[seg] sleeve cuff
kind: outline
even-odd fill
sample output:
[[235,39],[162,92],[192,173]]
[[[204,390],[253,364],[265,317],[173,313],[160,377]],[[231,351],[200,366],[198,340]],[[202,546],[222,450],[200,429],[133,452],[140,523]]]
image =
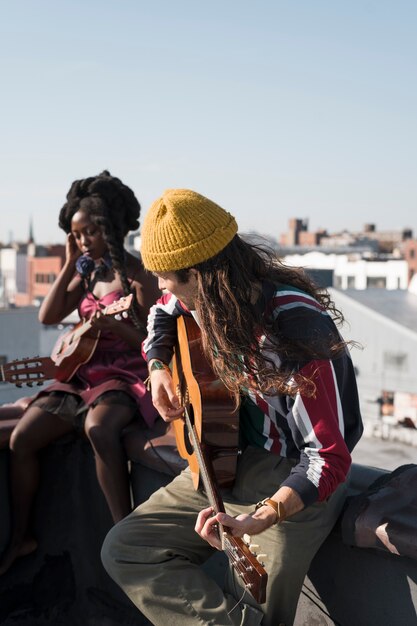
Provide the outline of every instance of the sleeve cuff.
[[169,349],[163,349],[160,347],[157,349],[152,349],[146,353],[146,359],[148,363],[152,359],[157,359],[161,361],[167,365],[169,365],[172,359],[173,351]]
[[280,486],[285,486],[290,488],[297,492],[303,502],[304,506],[307,507],[315,503],[319,498],[319,493],[318,488],[314,486],[314,484],[305,477],[294,474],[290,475]]

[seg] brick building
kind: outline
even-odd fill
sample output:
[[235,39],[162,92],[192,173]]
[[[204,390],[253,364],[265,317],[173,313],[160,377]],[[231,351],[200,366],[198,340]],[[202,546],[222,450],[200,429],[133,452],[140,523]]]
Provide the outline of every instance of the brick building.
[[28,306],[39,302],[46,296],[61,269],[63,265],[63,261],[62,256],[44,256],[40,257],[34,256],[26,256],[26,288],[23,290],[18,290],[15,297],[15,306]]

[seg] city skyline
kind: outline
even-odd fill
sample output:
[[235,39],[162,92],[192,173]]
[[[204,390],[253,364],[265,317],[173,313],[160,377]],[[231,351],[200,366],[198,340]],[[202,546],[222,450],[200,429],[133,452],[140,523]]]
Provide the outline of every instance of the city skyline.
[[57,228],[58,214],[72,181],[108,169],[133,188],[142,206],[142,216],[166,187],[187,187],[209,196],[236,216],[240,229],[278,237],[293,216],[309,220],[309,230],[358,231],[369,221],[382,231],[410,228],[417,233],[417,184],[414,165],[417,156],[416,85],[413,80],[417,50],[417,5],[410,1],[353,0],[349,3],[265,0],[255,4],[242,0],[201,5],[190,0],[145,2],[132,0],[116,3],[111,0],[64,0],[58,4],[51,0],[0,2],[0,44],[2,52],[2,129],[0,204],[0,241],[26,240],[31,216],[37,243],[63,243],[65,234]]
[[[7,247],[8,244],[26,244],[33,238],[34,243],[38,245],[65,245],[65,233],[58,228],[58,239],[54,241],[42,239],[37,236],[37,232],[41,232],[43,227],[37,228],[36,219],[29,217],[29,221],[27,225],[26,232],[21,238],[15,237],[13,231],[10,229],[8,239],[0,242],[0,245]],[[343,228],[339,231],[334,231],[327,229],[326,234],[330,237],[340,235],[344,233],[358,234],[362,233],[366,236],[365,226],[369,226],[374,223],[365,221],[360,228],[351,230],[347,228]],[[278,244],[281,236],[288,234],[289,230],[287,223],[287,228],[283,231],[275,234],[258,231],[254,229],[246,231],[241,231],[247,234],[252,234],[267,238],[274,239]],[[399,225],[397,228],[379,229],[377,223],[376,226],[375,234],[381,233],[394,232],[401,233],[409,227]],[[307,232],[314,233],[318,231],[309,228],[309,217],[300,218],[308,224]],[[139,231],[130,231],[130,234],[140,233],[140,228]],[[417,238],[417,233],[413,231],[413,238]],[[307,244],[301,244],[304,246]]]

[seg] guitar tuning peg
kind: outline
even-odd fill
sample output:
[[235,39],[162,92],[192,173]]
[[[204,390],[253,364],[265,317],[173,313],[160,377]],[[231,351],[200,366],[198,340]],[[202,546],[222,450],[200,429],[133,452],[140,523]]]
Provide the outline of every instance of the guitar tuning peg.
[[36,383],[38,387],[39,386],[42,386],[43,384],[44,383],[40,381]]
[[28,382],[26,383],[28,387],[32,387],[33,385],[33,383],[32,382]]
[[251,541],[251,536],[245,533],[242,538],[245,543],[245,544],[249,545]]
[[258,562],[263,566],[265,565],[264,560],[267,556],[267,554],[266,554],[261,553],[256,556]]
[[125,310],[122,314],[122,316],[124,319],[128,318],[128,314]]
[[120,314],[117,314],[114,316],[117,321],[121,321],[122,318]]
[[249,544],[248,549],[249,547],[249,549],[251,553],[256,555],[256,550],[259,549],[259,545],[257,544]]

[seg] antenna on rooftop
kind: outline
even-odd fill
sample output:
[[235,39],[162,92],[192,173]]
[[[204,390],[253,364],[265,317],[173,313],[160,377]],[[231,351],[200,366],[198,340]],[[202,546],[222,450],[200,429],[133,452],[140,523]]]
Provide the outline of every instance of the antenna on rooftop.
[[29,236],[28,243],[34,243],[33,225],[33,219],[31,215],[30,219],[29,228]]

